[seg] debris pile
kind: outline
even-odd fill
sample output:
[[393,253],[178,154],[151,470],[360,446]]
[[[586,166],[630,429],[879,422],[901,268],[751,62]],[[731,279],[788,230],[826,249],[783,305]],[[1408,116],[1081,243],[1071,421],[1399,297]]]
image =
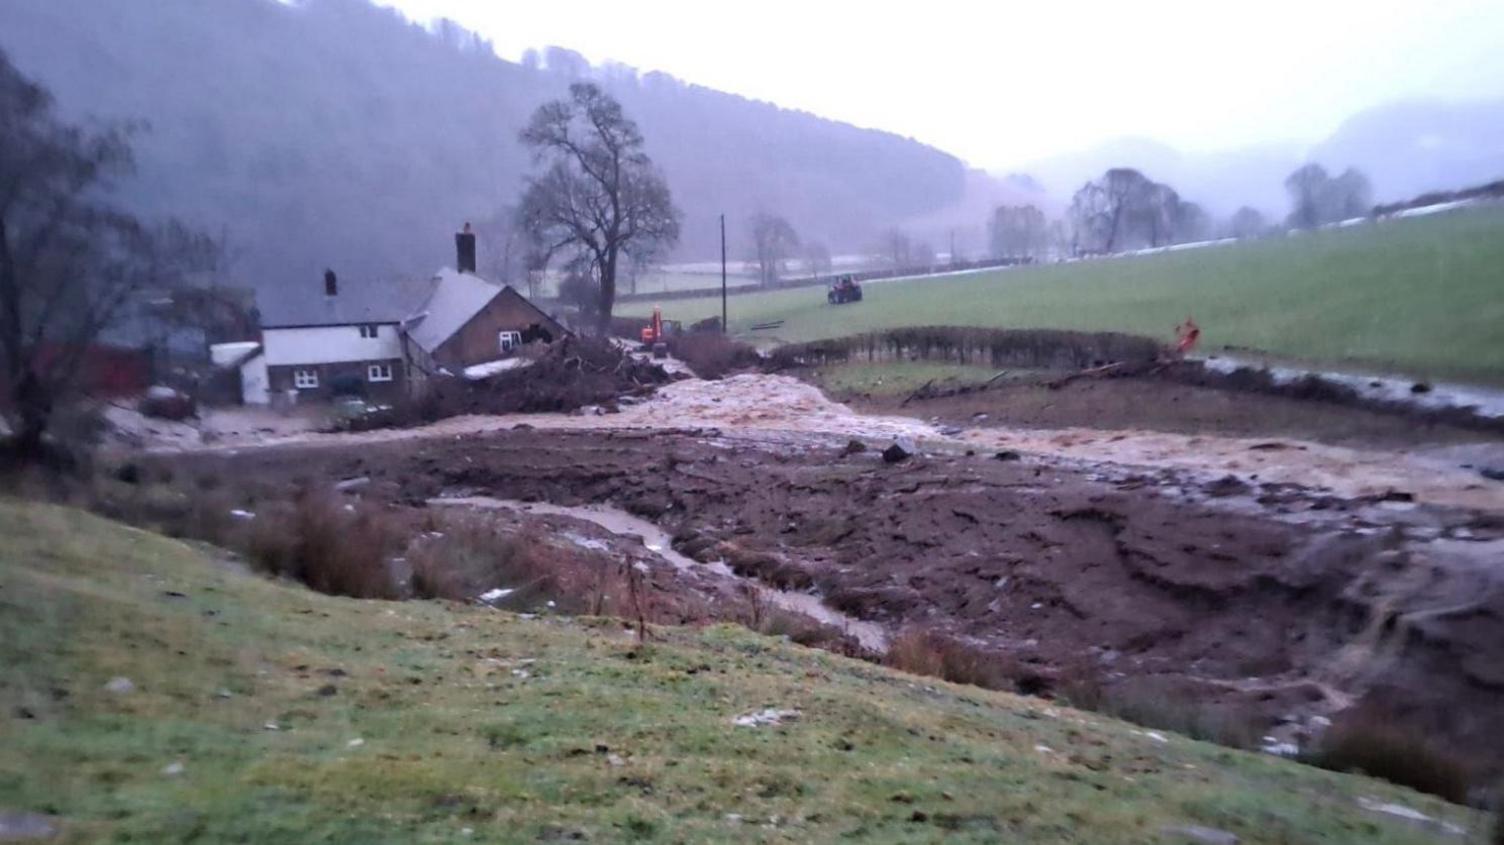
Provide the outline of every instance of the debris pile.
[[611,410],[620,397],[645,395],[674,378],[662,366],[633,356],[605,339],[570,337],[553,344],[543,356],[530,366],[501,371],[489,377],[467,382],[446,380],[435,387],[434,401],[440,412],[436,415],[565,412],[591,405],[599,405]]

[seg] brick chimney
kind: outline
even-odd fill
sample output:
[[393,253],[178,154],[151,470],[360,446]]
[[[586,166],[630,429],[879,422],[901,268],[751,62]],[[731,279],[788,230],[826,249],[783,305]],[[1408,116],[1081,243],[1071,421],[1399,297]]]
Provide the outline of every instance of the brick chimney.
[[456,268],[459,272],[476,274],[476,238],[472,231],[470,222],[466,222],[463,226],[463,230],[455,235],[457,254]]
[[336,275],[332,269],[326,269],[324,276],[324,290],[326,297],[335,297],[338,293],[337,279]]

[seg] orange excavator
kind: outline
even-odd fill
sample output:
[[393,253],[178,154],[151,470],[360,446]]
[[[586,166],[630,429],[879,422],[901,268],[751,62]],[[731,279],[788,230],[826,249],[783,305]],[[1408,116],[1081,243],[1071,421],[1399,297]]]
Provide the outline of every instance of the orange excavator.
[[668,353],[664,324],[659,306],[655,306],[650,323],[642,328],[640,336],[643,346],[652,353],[655,358],[666,358]]

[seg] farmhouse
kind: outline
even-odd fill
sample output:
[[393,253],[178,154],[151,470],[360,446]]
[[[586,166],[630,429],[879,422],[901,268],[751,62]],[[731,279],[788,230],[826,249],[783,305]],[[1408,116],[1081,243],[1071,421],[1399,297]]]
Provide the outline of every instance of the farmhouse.
[[275,401],[301,402],[350,395],[387,403],[420,389],[424,380],[435,375],[461,375],[511,356],[528,341],[552,342],[568,333],[560,324],[509,286],[497,284],[474,274],[474,236],[467,231],[457,236],[459,270],[443,268],[430,279],[402,284],[374,286],[344,285],[334,272],[326,270],[321,297],[297,293],[271,303],[262,313],[259,347],[215,350],[227,365],[239,368],[243,402],[257,404]]

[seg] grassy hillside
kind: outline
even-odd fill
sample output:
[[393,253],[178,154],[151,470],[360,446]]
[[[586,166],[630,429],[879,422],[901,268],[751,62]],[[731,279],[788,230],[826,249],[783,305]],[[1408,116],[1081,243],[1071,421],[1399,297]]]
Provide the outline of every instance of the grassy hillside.
[[[383,603],[331,598],[247,575],[186,545],[61,508],[0,501],[0,705],[0,810],[43,812],[61,817],[66,841],[403,843],[587,838],[591,841],[902,841],[1163,842],[1165,826],[1196,824],[1232,831],[1246,842],[1426,842],[1430,834],[1358,808],[1357,795],[1393,801],[1479,829],[1481,818],[1392,786],[1181,739],[1149,736],[1126,725],[1031,700],[924,680],[727,628],[664,631],[643,647],[608,621],[538,618],[432,603]],[[799,720],[777,727],[734,727],[733,717],[767,707],[799,709]],[[112,692],[105,685],[123,676],[135,690]]]
[[[1124,331],[1171,339],[1174,326],[1189,314],[1202,326],[1208,346],[1239,345],[1315,361],[1397,369],[1430,376],[1504,384],[1504,211],[1496,208],[1214,248],[1133,258],[978,273],[953,278],[869,285],[865,303],[832,308],[816,288],[737,296],[730,299],[731,329],[743,332],[753,323],[784,319],[783,329],[755,334],[799,341],[904,325],[943,324],[1008,327],[1048,327]],[[665,303],[665,316],[689,321],[720,313],[719,298]],[[651,305],[635,304],[636,311],[646,313]]]

